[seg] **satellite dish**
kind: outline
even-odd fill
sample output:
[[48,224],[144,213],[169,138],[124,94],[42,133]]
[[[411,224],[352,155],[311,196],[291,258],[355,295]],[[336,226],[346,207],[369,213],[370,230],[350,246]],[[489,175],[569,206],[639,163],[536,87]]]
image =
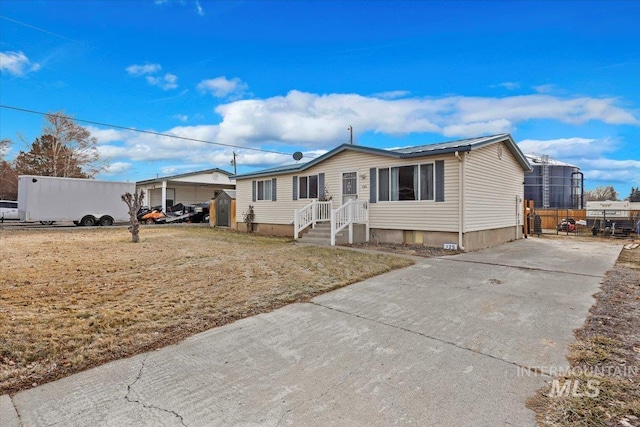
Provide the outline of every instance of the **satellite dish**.
[[301,160],[303,157],[303,153],[299,151],[293,153],[293,159],[297,161]]

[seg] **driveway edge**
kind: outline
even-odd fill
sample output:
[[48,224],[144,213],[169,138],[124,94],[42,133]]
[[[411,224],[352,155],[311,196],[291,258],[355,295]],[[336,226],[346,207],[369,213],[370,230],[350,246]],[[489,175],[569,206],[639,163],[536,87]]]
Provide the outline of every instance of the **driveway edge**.
[[9,395],[5,394],[6,395],[0,395],[0,424],[3,427],[21,427],[20,419],[11,399]]

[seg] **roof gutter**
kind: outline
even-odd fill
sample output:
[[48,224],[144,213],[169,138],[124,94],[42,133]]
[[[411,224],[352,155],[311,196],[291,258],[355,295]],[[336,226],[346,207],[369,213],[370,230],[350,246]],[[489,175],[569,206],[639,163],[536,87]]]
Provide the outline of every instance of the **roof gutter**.
[[463,251],[465,251],[465,247],[463,245],[463,238],[464,216],[464,208],[463,210],[464,202],[464,158],[467,156],[465,151],[465,157],[461,157],[458,151],[455,151],[454,155],[459,161],[459,202],[458,200],[459,208],[459,215],[458,238],[458,248]]

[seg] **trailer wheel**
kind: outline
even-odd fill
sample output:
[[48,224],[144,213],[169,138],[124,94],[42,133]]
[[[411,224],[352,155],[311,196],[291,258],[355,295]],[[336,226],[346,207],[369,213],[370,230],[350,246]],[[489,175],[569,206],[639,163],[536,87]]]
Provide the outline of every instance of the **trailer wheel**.
[[55,222],[53,221],[41,221],[39,222],[43,225],[51,225]]
[[96,225],[97,221],[95,217],[91,215],[86,215],[88,216],[83,217],[80,222],[79,224],[82,226],[92,226]]
[[114,221],[113,218],[107,215],[100,217],[99,224],[102,226],[112,226]]

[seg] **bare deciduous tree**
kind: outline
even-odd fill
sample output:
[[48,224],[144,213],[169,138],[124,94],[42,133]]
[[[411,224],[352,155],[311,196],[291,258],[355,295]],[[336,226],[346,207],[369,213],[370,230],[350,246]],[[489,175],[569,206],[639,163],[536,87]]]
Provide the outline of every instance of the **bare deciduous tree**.
[[8,139],[2,139],[0,142],[0,199],[17,200],[17,189],[18,175],[14,166],[11,162],[7,162],[4,158],[9,149],[12,142]]
[[594,190],[590,190],[585,192],[585,201],[614,201],[618,200],[618,194],[615,190],[613,186],[597,186]]
[[127,192],[121,196],[122,200],[126,203],[129,209],[130,221],[129,231],[131,232],[132,238],[133,243],[139,243],[139,222],[137,218],[137,214],[142,206],[144,198],[144,193],[141,189],[138,193],[134,191],[133,195]]
[[19,174],[29,174],[61,177],[92,178],[107,166],[100,158],[97,146],[97,139],[85,128],[77,124],[71,116],[67,116],[62,112],[56,112],[45,115],[46,123],[42,130],[42,136],[36,139],[27,152],[20,152],[16,159],[16,168]]

